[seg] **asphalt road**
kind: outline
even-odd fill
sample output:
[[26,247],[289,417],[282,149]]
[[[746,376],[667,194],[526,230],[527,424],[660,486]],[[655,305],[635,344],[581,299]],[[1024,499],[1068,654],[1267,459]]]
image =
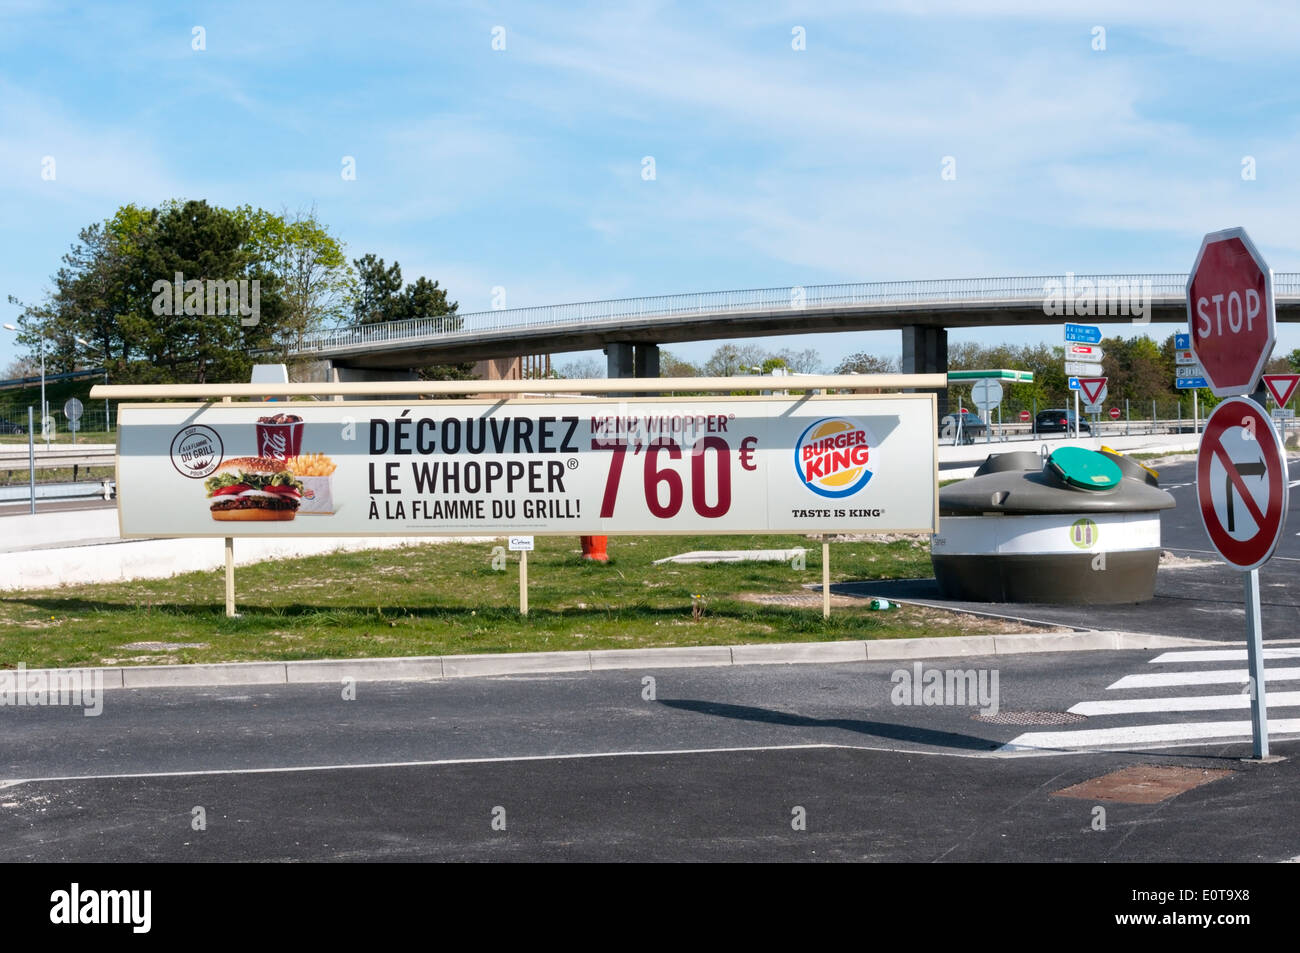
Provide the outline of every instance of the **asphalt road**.
[[[1300,821],[1290,809],[1298,762],[1244,764],[1250,748],[1242,737],[1161,749],[1119,742],[1113,751],[1036,746],[1035,732],[1188,730],[1209,720],[1243,719],[1244,711],[1178,711],[1186,687],[1113,688],[1125,676],[1226,670],[1224,662],[1157,662],[1155,652],[1081,652],[925,663],[925,667],[997,672],[999,710],[1061,711],[1098,700],[1163,699],[1173,710],[1087,717],[1069,725],[1041,727],[978,721],[978,705],[897,705],[893,696],[905,664],[869,663],[612,672],[401,683],[361,683],[352,702],[335,685],[111,692],[98,718],[67,708],[8,708],[0,721],[0,860],[488,860],[492,859],[747,860],[1281,860],[1300,855]],[[1092,830],[1095,802],[1054,795],[1069,786],[1138,763],[1230,770],[1223,778],[1155,805],[1106,803],[1107,830]],[[191,827],[196,806],[204,810],[206,830]],[[805,812],[806,830],[793,828],[797,808]],[[1296,741],[1278,741],[1277,752],[1295,752]]]

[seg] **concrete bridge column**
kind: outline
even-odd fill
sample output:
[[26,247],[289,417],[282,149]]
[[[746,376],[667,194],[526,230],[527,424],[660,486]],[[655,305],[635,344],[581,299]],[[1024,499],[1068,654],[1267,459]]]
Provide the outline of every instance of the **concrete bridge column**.
[[[638,343],[635,347],[635,356],[634,365],[636,378],[658,378],[660,374],[660,356],[658,344]],[[640,396],[659,396],[659,392],[643,392]]]
[[[656,378],[660,376],[660,357],[658,345],[647,343],[611,342],[604,347],[607,358],[607,376],[611,379],[642,378]],[[639,393],[634,396],[656,396],[652,393]]]
[[630,378],[635,376],[634,369],[634,344],[625,342],[611,342],[604,347],[607,358],[607,377],[611,379]]
[[[904,326],[902,330],[902,364],[901,369],[903,373],[948,373],[947,328],[928,326]],[[948,413],[948,388],[927,389],[923,392],[935,393],[937,397],[937,414],[940,419]]]

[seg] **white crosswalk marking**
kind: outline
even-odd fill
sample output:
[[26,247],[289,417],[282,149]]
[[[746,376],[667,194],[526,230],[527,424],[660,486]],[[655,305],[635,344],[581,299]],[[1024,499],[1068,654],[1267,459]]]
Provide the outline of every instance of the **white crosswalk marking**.
[[[1226,722],[1161,724],[1128,726],[1106,729],[1086,729],[1070,731],[1035,732],[1022,735],[1002,747],[1003,751],[1010,751],[1040,748],[1068,749],[1084,747],[1109,747],[1236,738],[1250,739],[1251,725],[1249,720]],[[1300,719],[1269,719],[1269,734],[1300,733]]]
[[[1114,689],[1163,687],[1187,685],[1230,684],[1245,684],[1250,677],[1246,668],[1239,669],[1176,673],[1142,674],[1125,676],[1107,688]],[[1300,667],[1266,670],[1265,675],[1266,682],[1300,679]]]
[[[1101,699],[1081,700],[1068,711],[1089,718],[1089,725],[1057,730],[1024,732],[1001,747],[1002,751],[1109,749],[1202,742],[1247,741],[1252,737],[1249,716],[1234,720],[1180,721],[1179,714],[1218,711],[1248,714],[1251,697],[1239,687],[1248,684],[1247,668],[1213,669],[1198,668],[1206,663],[1245,662],[1248,656],[1244,648],[1182,650],[1163,652],[1148,660],[1149,664],[1173,666],[1175,670],[1129,674],[1108,685],[1106,691],[1120,693]],[[1300,718],[1290,717],[1300,706],[1300,690],[1269,691],[1269,735],[1300,735]],[[1300,681],[1300,667],[1266,667],[1265,677],[1268,684]],[[1300,647],[1265,648],[1266,661],[1300,659]],[[1143,697],[1124,697],[1125,691],[1185,688],[1191,693],[1149,694]],[[1237,691],[1197,694],[1198,686],[1239,686]],[[1157,721],[1140,718],[1145,716],[1166,715]]]
[[[1246,661],[1248,657],[1245,649],[1238,650],[1193,650],[1165,652],[1149,661],[1153,664],[1164,664],[1177,662]],[[1300,648],[1264,648],[1264,656],[1265,660],[1291,658],[1300,658]]]
[[[1198,711],[1232,709],[1249,709],[1250,696],[1243,692],[1234,694],[1184,697],[1123,699],[1082,702],[1071,707],[1068,712],[1087,716],[1164,711]],[[1300,692],[1268,693],[1267,703],[1270,713],[1281,708],[1300,707]]]

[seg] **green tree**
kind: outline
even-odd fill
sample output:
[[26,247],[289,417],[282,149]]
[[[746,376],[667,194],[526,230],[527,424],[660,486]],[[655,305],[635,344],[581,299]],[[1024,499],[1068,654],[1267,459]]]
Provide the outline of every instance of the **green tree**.
[[762,347],[758,345],[738,345],[727,343],[718,347],[706,362],[703,368],[705,376],[720,377],[754,373],[753,367],[760,367],[767,356]]
[[681,358],[667,350],[660,348],[660,375],[664,377],[695,377],[700,376],[701,371],[698,366]]
[[854,374],[873,374],[894,373],[898,372],[898,362],[892,355],[888,357],[868,352],[857,352],[843,359],[835,369],[834,373],[839,375]]
[[[247,380],[253,362],[248,350],[270,345],[282,329],[283,309],[279,279],[264,263],[256,259],[247,225],[234,213],[199,200],[172,204],[159,214],[155,225],[143,238],[140,256],[146,281],[152,277],[154,323],[142,346],[152,366],[165,369],[173,380]],[[210,303],[199,290],[197,300],[186,286],[183,302],[169,288],[175,274],[182,274],[188,282],[257,281],[259,289],[259,312],[254,323],[247,323],[238,315],[208,314]]]
[[789,348],[785,348],[773,355],[782,361],[784,366],[793,373],[821,373],[824,368],[824,364],[820,352],[811,348],[798,351]]
[[255,260],[264,264],[279,280],[284,311],[281,323],[286,347],[299,345],[305,333],[346,319],[350,312],[348,302],[356,284],[356,276],[344,253],[344,247],[319,220],[315,209],[292,216],[286,211],[277,214],[245,205],[235,210],[235,216],[247,230],[249,247]]
[[396,262],[390,267],[386,266],[383,259],[369,253],[353,262],[356,270],[356,281],[351,304],[355,320],[362,324],[385,322],[399,319],[403,308],[401,292],[403,284],[400,264]]

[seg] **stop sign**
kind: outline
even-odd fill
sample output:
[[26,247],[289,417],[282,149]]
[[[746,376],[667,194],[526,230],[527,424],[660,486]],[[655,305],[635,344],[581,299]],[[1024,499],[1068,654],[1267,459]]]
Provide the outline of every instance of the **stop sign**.
[[1251,394],[1275,344],[1275,316],[1272,273],[1244,230],[1239,227],[1206,234],[1189,276],[1186,294],[1191,344],[1213,393],[1220,397]]

